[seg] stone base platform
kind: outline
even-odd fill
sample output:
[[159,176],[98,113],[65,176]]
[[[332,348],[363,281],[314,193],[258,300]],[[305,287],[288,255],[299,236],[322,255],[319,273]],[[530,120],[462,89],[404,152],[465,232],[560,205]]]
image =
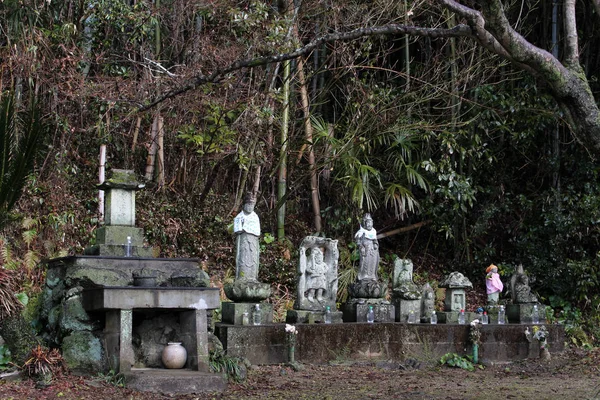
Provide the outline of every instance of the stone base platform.
[[[303,323],[324,323],[325,312],[312,311],[302,310],[288,310],[286,316],[286,323],[290,324]],[[331,323],[343,323],[343,313],[340,311],[331,311]]]
[[[458,320],[459,312],[454,311],[442,312],[436,312],[438,319],[438,324],[458,324]],[[472,312],[465,312],[465,324],[467,325],[474,320],[479,318],[479,314]]]
[[139,391],[159,393],[170,395],[217,392],[223,392],[227,387],[227,376],[221,374],[207,373],[183,369],[145,369],[134,369],[124,374],[126,387],[132,389]]
[[529,303],[527,304],[512,304],[506,306],[506,313],[507,317],[511,323],[532,324],[532,316],[533,306],[536,305],[538,306],[539,323],[543,324],[546,322],[545,315],[545,310],[546,306],[541,304],[535,303]]
[[[295,324],[298,332],[295,348],[296,361],[316,364],[339,360],[357,361],[370,360],[388,360],[403,361],[409,358],[418,359],[438,359],[446,353],[456,353],[462,355],[472,355],[472,346],[469,340],[469,325],[447,324],[359,323],[346,323],[342,324]],[[241,326],[216,323],[215,334],[219,337],[228,355],[247,358],[252,364],[278,364],[287,362],[287,349],[285,337],[285,324],[274,324],[259,326]],[[506,362],[539,357],[539,348],[535,348],[535,343],[528,343],[522,324],[508,324],[504,325],[482,325],[481,330],[482,343],[479,347],[479,358],[482,363]],[[565,336],[564,325],[546,325],[548,332],[548,343],[551,354],[564,351]]]
[[385,303],[379,299],[366,299],[364,303],[362,302],[350,301],[342,306],[343,318],[343,322],[367,322],[367,314],[370,306],[372,305],[375,316],[375,322],[395,322],[395,308],[393,304]]
[[249,325],[253,325],[253,314],[256,304],[258,304],[261,312],[261,324],[271,324],[273,321],[273,306],[268,303],[246,303],[222,302],[221,306],[222,316],[222,320],[224,323],[238,325],[243,325],[243,316],[244,312],[248,312]]
[[419,320],[420,318],[421,299],[411,300],[395,298],[391,301],[395,308],[395,321],[400,322],[407,323],[409,315],[411,311],[416,314],[416,319]]

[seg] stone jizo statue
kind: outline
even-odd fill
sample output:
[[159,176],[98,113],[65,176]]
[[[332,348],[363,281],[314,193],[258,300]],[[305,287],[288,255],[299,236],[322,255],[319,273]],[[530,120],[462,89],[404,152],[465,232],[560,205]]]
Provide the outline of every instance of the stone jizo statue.
[[236,278],[233,284],[228,284],[224,286],[224,290],[228,298],[236,302],[257,302],[268,298],[272,292],[269,285],[258,281],[260,246],[259,241],[260,233],[260,221],[258,215],[254,212],[255,200],[254,195],[248,194],[245,198],[242,210],[234,219],[234,232],[236,244]]
[[492,263],[486,270],[486,290],[488,298],[488,304],[492,305],[498,303],[500,295],[502,291],[504,286],[500,279],[497,266]]
[[435,310],[435,294],[432,288],[429,283],[425,283],[422,288],[421,301],[421,322],[430,322],[432,314]]
[[330,306],[331,309],[335,309],[335,305],[337,294],[338,279],[337,274],[337,267],[339,255],[337,248],[337,240],[312,236],[304,237],[299,249],[298,280],[298,284],[297,301],[294,308],[299,310],[318,311],[324,310],[326,306]]
[[236,237],[236,279],[242,279],[250,281],[256,281],[258,273],[260,245],[259,247],[260,227],[260,221],[258,215],[254,212],[255,200],[252,195],[248,195],[245,200],[242,210],[234,219],[234,233]]

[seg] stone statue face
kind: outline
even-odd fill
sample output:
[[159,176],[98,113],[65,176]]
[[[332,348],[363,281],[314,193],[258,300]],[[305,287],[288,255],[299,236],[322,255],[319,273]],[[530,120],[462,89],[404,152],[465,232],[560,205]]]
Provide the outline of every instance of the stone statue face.
[[314,251],[313,259],[315,263],[319,264],[323,262],[323,254],[321,250],[317,248],[316,248],[312,250]]
[[363,228],[366,228],[364,229],[369,230],[373,228],[373,219],[369,217],[364,217],[363,220]]
[[245,203],[244,203],[242,208],[244,212],[244,213],[249,214],[253,212],[255,204],[251,202],[247,202]]

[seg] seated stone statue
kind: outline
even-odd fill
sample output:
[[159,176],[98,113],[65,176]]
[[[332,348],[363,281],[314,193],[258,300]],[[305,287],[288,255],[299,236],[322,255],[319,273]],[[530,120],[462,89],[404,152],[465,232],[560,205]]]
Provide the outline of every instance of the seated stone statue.
[[378,281],[378,270],[380,258],[378,248],[379,247],[376,230],[373,227],[373,220],[370,214],[366,213],[363,217],[363,221],[359,229],[355,235],[355,240],[360,253],[359,267],[358,272],[357,281],[349,286],[348,290],[351,297],[356,298],[380,298],[385,297],[387,291],[387,287]]
[[413,281],[413,265],[412,260],[396,258],[394,262],[393,288],[392,295],[395,298],[400,298],[410,300],[416,300],[421,298],[421,290]]
[[513,304],[517,304],[538,303],[538,297],[532,293],[529,284],[529,277],[524,272],[522,264],[519,264],[515,273],[511,278],[510,288],[512,300]]
[[339,255],[337,248],[337,240],[312,236],[308,236],[302,241],[299,251],[298,278],[297,300],[294,308],[298,310],[319,311],[324,310],[326,306],[330,306],[331,309],[335,309],[336,302],[338,281],[337,272],[337,267]]

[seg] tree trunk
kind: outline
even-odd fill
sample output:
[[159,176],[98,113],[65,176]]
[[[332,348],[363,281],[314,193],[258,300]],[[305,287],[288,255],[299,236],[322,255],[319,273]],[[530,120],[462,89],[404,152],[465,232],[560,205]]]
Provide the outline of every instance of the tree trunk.
[[150,133],[150,141],[146,165],[145,176],[146,181],[152,181],[154,176],[154,170],[156,154],[158,146],[158,141],[157,141],[159,125],[159,119],[160,117],[158,113],[154,118],[154,119]]
[[289,120],[290,78],[290,60],[284,61],[283,76],[284,85],[283,88],[283,104],[281,130],[281,134],[280,138],[281,142],[278,171],[277,198],[277,203],[279,207],[277,210],[277,234],[279,242],[285,239],[285,221],[286,207],[285,203],[287,184],[287,162],[288,140]]

